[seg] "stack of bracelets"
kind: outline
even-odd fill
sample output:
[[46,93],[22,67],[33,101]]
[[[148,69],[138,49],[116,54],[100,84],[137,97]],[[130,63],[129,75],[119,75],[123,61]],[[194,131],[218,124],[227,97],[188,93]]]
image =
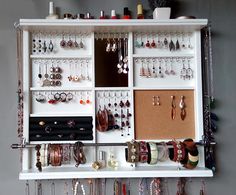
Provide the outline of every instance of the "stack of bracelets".
[[[186,168],[189,169],[193,169],[197,166],[199,159],[199,155],[197,147],[195,142],[191,139],[187,139],[183,141],[184,142],[174,140],[167,143],[162,143],[158,144],[159,145],[158,147],[156,143],[152,142],[148,142],[142,141],[138,142],[133,140],[131,142],[127,142],[127,144],[128,148],[125,149],[125,153],[126,161],[130,163],[146,163],[152,165],[157,164],[158,161],[162,162],[168,160],[169,160],[180,163]],[[169,147],[166,145],[169,145],[173,147]]]
[[[36,166],[40,172],[41,170],[42,172],[42,167],[45,167],[50,165],[53,166],[60,166],[63,164],[68,164],[70,163],[72,159],[71,150],[71,145],[69,144],[43,144],[41,145],[36,145],[35,149],[36,151],[36,161],[37,159]],[[86,159],[83,150],[83,144],[80,142],[76,142],[73,146],[73,156],[76,163],[75,167],[77,167],[81,164],[82,164],[86,163]]]

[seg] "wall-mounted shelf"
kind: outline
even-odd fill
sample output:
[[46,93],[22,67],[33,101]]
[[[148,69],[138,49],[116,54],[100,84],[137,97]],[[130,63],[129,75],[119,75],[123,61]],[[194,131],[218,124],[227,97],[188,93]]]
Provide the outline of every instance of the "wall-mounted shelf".
[[[125,161],[124,146],[126,142],[135,139],[149,141],[169,140],[176,137],[180,140],[190,137],[197,141],[202,140],[203,130],[202,96],[201,43],[200,29],[207,25],[207,20],[203,19],[169,20],[153,20],[149,19],[141,20],[70,20],[22,19],[19,26],[23,29],[24,93],[24,136],[27,143],[41,144],[56,143],[74,143],[74,141],[60,141],[56,140],[46,141],[30,141],[30,135],[34,136],[32,140],[36,139],[35,131],[43,130],[42,137],[46,134],[45,124],[33,124],[37,117],[41,117],[58,132],[60,131],[56,119],[62,119],[63,125],[69,128],[68,117],[79,119],[88,118],[93,140],[86,140],[85,142],[99,145],[85,148],[89,157],[85,166],[74,167],[73,158],[68,166],[53,167],[49,166],[39,173],[35,167],[35,149],[23,148],[23,165],[19,178],[23,180],[40,179],[98,178],[120,178],[159,177],[213,177],[212,171],[205,168],[204,157],[204,146],[199,146],[199,165],[193,170],[189,170],[179,167],[177,162],[174,166],[169,166],[168,162],[152,166],[145,164],[133,166]],[[96,171],[91,168],[91,164],[98,159],[98,151],[103,150],[108,155],[113,147],[105,147],[98,144],[111,142],[116,146],[114,151],[120,164],[117,169],[104,168]],[[107,132],[98,131],[98,111],[106,107],[115,117]],[[151,48],[146,46],[138,47],[135,42],[141,40],[147,43],[162,41],[165,46]],[[171,96],[176,95],[176,120],[170,118]],[[54,100],[57,92],[73,93],[73,99],[64,99],[60,96],[53,105],[49,100]],[[180,119],[180,103],[185,95],[187,119]],[[55,51],[41,50],[36,47],[42,43],[55,45]],[[51,70],[56,67],[61,67],[61,79],[55,79],[52,74],[57,74]],[[67,45],[70,40],[74,43],[82,41],[85,47],[80,48]],[[60,81],[62,85],[47,84],[47,76],[53,81]],[[174,51],[170,44],[178,45],[178,49]],[[40,102],[39,95],[45,95],[45,100]],[[100,38],[95,33],[111,36]],[[124,37],[110,37],[124,33]],[[62,41],[66,41],[66,46],[61,45]],[[109,48],[108,42],[115,47]],[[157,100],[162,102],[157,107]],[[145,133],[151,135],[148,139]],[[181,127],[181,131],[175,127]]]

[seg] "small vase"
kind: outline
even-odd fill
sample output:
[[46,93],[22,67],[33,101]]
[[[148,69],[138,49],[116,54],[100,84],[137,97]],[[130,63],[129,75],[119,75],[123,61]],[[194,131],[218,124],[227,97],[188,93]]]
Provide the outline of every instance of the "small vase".
[[153,14],[153,19],[163,20],[170,19],[171,8],[169,7],[158,7],[154,9]]

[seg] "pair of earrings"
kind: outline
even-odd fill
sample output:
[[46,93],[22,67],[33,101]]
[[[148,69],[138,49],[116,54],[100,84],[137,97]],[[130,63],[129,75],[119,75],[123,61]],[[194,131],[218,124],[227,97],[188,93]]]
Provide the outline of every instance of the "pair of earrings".
[[[186,116],[186,104],[184,98],[185,100],[185,96],[181,96],[181,99],[179,105],[181,112],[180,110],[180,114],[181,120],[185,120]],[[175,96],[173,96],[175,95],[171,96],[171,118],[173,121],[176,117],[176,109]]]
[[112,44],[108,38],[106,48],[106,52],[112,52],[110,51],[115,52],[116,52],[117,48],[117,44],[115,40],[116,39],[113,39],[113,43]]

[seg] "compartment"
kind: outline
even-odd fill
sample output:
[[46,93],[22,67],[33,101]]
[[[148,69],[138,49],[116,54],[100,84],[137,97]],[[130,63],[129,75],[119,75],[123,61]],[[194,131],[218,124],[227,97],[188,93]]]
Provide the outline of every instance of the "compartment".
[[[134,117],[135,125],[135,139],[140,140],[158,140],[181,139],[190,138],[195,139],[195,118],[194,95],[194,90],[136,90],[134,93],[134,97],[135,119]],[[181,107],[180,109],[181,96],[185,97],[184,98],[182,103],[185,110],[182,110],[183,120],[181,117]],[[174,100],[170,96],[175,97]],[[173,116],[174,112],[176,114]]]
[[30,43],[31,47],[31,54],[33,55],[54,56],[72,56],[77,57],[80,55],[90,55],[92,54],[92,50],[91,48],[92,44],[91,34],[89,33],[82,33],[75,31],[74,32],[70,31],[60,31],[56,32],[50,31],[51,32],[43,31],[39,31],[32,34]]
[[90,58],[81,58],[67,59],[69,58],[62,59],[56,58],[50,59],[41,58],[37,59],[32,59],[32,87],[44,88],[47,87],[54,89],[54,88],[59,89],[63,87],[71,88],[80,87],[92,87],[93,76],[92,71],[93,70],[92,66],[92,62]]
[[134,54],[141,55],[144,53],[148,53],[150,55],[154,55],[158,53],[160,55],[173,55],[179,53],[186,53],[191,54],[193,53],[195,48],[194,45],[194,34],[191,32],[185,31],[181,31],[176,29],[176,31],[158,31],[150,33],[148,32],[138,32],[134,34],[134,46],[133,51],[134,49]]
[[128,50],[128,40],[127,35],[119,34],[115,35],[97,34],[95,41],[95,87],[128,87],[128,75],[129,71]]
[[174,88],[193,88],[195,84],[195,76],[196,78],[195,71],[195,60],[191,57],[154,57],[138,58],[138,57],[134,59],[134,86],[139,87]]
[[29,140],[32,141],[54,141],[58,140],[62,141],[71,140],[92,140],[93,138],[93,130],[92,117],[30,117],[29,122]]
[[[122,142],[133,139],[133,109],[132,92],[128,90],[97,90],[96,93],[96,125],[97,139],[98,143],[101,142],[110,142],[111,139],[114,142]],[[114,141],[114,136],[116,138]]]
[[77,91],[71,91],[67,90],[65,91],[61,91],[57,90],[59,91],[33,91],[32,94],[31,111],[31,115],[37,116],[38,115],[42,116],[45,115],[49,115],[53,116],[58,115],[77,115],[75,116],[82,115],[92,115],[94,102],[93,101],[93,93],[94,92],[85,90]]

